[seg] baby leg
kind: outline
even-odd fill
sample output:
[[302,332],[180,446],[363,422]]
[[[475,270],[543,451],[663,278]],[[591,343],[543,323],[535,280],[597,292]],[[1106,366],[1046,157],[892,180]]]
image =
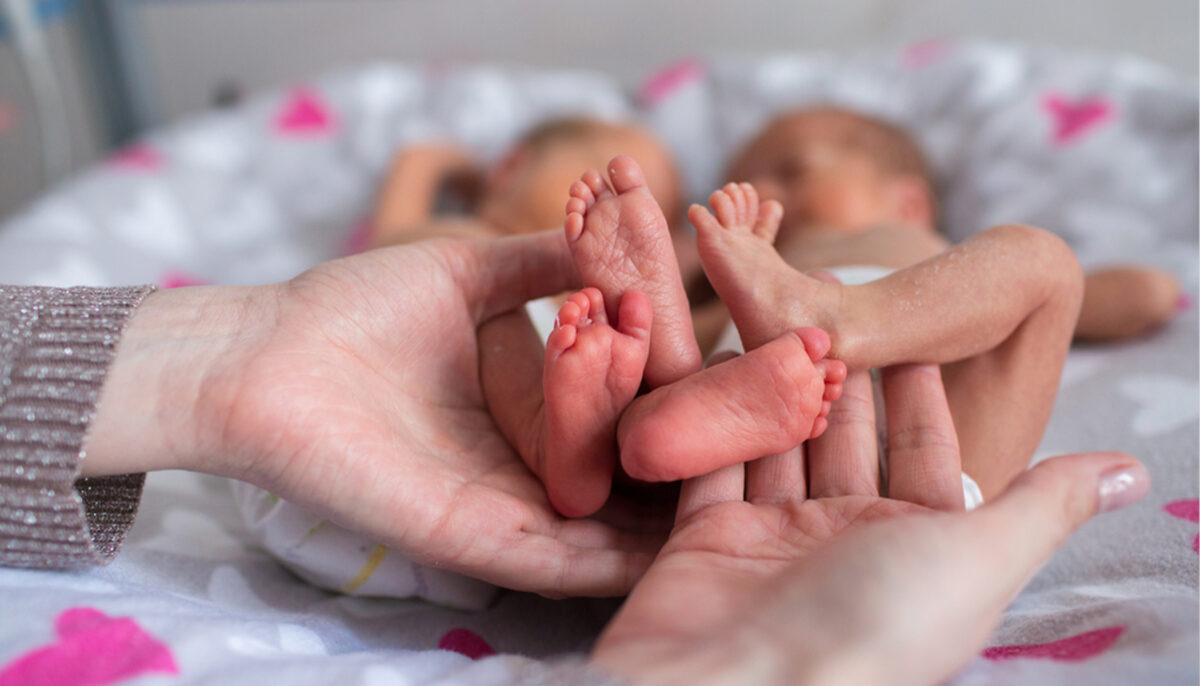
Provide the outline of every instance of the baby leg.
[[646,185],[643,172],[634,160],[626,156],[618,156],[609,163],[607,179],[595,170],[588,171],[571,187],[566,209],[565,234],[584,283],[598,288],[607,304],[609,319],[615,317],[615,308],[623,293],[631,289],[641,291],[648,296],[655,314],[645,378],[651,388],[670,383],[700,369],[701,358],[694,334],[687,300],[666,219]]
[[616,319],[609,323],[603,297],[597,288],[588,288],[572,296],[560,310],[546,347],[543,383],[545,402],[544,450],[537,471],[556,510],[567,516],[587,516],[601,508],[608,498],[617,459],[616,429],[618,419],[636,395],[645,371],[650,344],[652,312],[648,297],[637,291],[629,291],[621,298]]
[[[850,322],[872,321],[892,324],[881,332],[849,332],[851,341],[857,337],[865,366],[884,366],[903,361],[943,363],[943,380],[959,439],[964,472],[974,478],[986,499],[997,495],[1028,465],[1048,422],[1079,313],[1083,288],[1082,272],[1074,254],[1060,239],[1043,230],[1022,226],[1002,226],[988,230],[938,256],[867,285],[847,288],[847,312],[857,312]],[[864,353],[866,346],[877,346],[878,357]],[[898,340],[887,341],[889,330],[899,332]]]
[[510,445],[514,447],[530,470],[539,475],[542,462],[545,431],[543,387],[543,371],[544,345],[524,308],[497,316],[481,325],[478,331],[481,387],[490,412],[498,428]]
[[652,313],[645,295],[632,290],[620,302],[616,326],[609,326],[601,293],[593,287],[575,294],[562,306],[544,352],[534,327],[523,310],[496,317],[480,328],[481,385],[497,427],[544,485],[552,505],[565,516],[590,516],[607,501],[617,458],[615,433],[618,418],[640,386],[648,352]]
[[785,334],[748,353],[654,390],[634,401],[621,418],[617,433],[623,467],[630,476],[645,481],[671,481],[706,474],[723,467],[783,452],[824,431],[831,402],[839,397],[846,373],[845,366],[836,360],[823,359],[830,343],[827,335],[818,329],[806,328]]
[[1075,334],[1076,340],[1097,341],[1115,341],[1140,335],[1169,321],[1177,312],[1180,298],[1179,281],[1171,274],[1162,270],[1135,266],[1121,266],[1102,269],[1086,274],[1083,303]]
[[709,199],[716,216],[696,205],[688,213],[698,231],[698,246],[711,282],[727,305],[748,349],[782,330],[807,325],[828,329],[832,340],[831,356],[841,359],[852,370],[906,363],[950,363],[943,372],[964,458],[964,470],[979,483],[986,497],[997,493],[1026,465],[1045,429],[1079,310],[1083,281],[1076,257],[1059,238],[1033,227],[1003,226],[988,230],[940,255],[869,284],[852,286],[824,283],[793,270],[775,253],[769,241],[780,218],[774,202],[759,207],[752,186],[730,184]]

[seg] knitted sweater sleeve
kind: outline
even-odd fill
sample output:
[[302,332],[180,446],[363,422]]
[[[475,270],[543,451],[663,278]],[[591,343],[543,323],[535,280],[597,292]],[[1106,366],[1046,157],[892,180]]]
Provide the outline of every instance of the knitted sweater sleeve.
[[103,564],[113,559],[137,511],[145,474],[92,478],[79,478],[85,436],[96,411],[105,377],[127,320],[153,287],[56,289],[0,286],[0,566],[59,568]]

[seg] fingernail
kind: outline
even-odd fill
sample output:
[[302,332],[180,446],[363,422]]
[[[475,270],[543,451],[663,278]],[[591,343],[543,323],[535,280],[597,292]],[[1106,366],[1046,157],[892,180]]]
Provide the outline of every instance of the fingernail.
[[1191,299],[1187,293],[1181,293],[1177,299],[1175,308],[1177,312],[1181,312],[1189,310],[1191,306]]
[[1148,493],[1150,486],[1150,480],[1148,472],[1141,465],[1137,465],[1108,472],[1100,477],[1098,485],[1099,506],[1098,511],[1102,513],[1126,507],[1140,500]]

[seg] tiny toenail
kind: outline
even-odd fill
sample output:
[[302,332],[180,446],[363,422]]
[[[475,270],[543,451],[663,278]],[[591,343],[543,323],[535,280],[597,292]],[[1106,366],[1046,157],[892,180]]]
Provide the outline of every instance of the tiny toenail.
[[1181,312],[1190,309],[1192,303],[1190,296],[1186,293],[1181,293],[1176,302],[1176,311]]

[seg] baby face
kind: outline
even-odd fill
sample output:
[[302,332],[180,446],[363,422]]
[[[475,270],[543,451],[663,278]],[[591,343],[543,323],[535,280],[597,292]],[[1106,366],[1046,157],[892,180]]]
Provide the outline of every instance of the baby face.
[[623,132],[578,142],[562,141],[518,152],[518,161],[502,183],[490,190],[499,196],[498,203],[511,215],[507,225],[520,225],[532,231],[560,226],[565,218],[564,209],[569,187],[590,167],[604,172],[609,161],[618,154],[626,154],[636,159],[643,168],[651,191],[668,215],[678,206],[679,197],[671,160],[657,143],[640,133]]
[[816,227],[858,231],[883,223],[897,220],[892,175],[886,173],[872,157],[852,145],[853,124],[837,114],[814,111],[787,116],[775,121],[744,151],[731,170],[731,180],[752,182],[763,199],[775,199],[784,207],[783,223],[785,228]]

